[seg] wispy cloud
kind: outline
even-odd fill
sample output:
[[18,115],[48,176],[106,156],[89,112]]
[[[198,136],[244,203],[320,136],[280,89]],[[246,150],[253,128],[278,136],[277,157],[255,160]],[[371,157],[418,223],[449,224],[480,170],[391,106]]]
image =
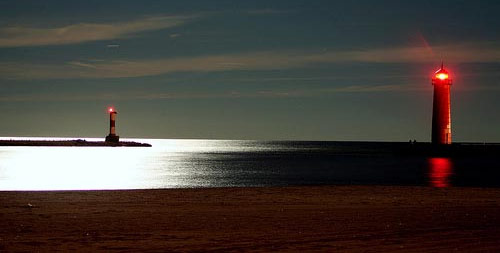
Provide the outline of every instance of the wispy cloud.
[[86,63],[77,61],[71,61],[73,62],[68,62],[68,64],[80,67],[96,69],[97,67],[94,65],[90,63]]
[[178,58],[141,60],[116,60],[96,62],[84,61],[73,61],[63,64],[31,64],[9,63],[0,63],[0,77],[14,79],[61,79],[84,78],[110,78],[131,77],[150,76],[178,72],[208,72],[234,70],[274,69],[287,68],[301,64],[301,60],[297,59],[292,60],[285,55],[263,52],[249,54],[223,55]]
[[[233,54],[214,55],[194,57],[182,57],[176,58],[139,60],[73,61],[62,64],[25,64],[12,62],[8,63],[0,63],[0,78],[15,79],[62,79],[85,78],[116,78],[150,76],[179,72],[209,72],[239,70],[262,70],[285,69],[304,67],[315,64],[353,62],[380,63],[414,63],[437,62],[442,60],[431,54],[425,47],[408,47],[404,48],[391,48],[364,50],[342,51],[286,51],[260,52]],[[464,44],[435,47],[435,51],[440,51],[447,62],[459,63],[476,62],[500,62],[500,49],[499,45],[471,44]]]
[[122,38],[130,36],[134,34],[147,31],[158,30],[181,25],[194,17],[192,16],[158,16],[154,17],[149,17],[130,21],[114,23],[81,23],[52,28],[20,27],[21,26],[0,28],[0,47],[16,47],[35,46],[54,45],[75,44],[92,41],[106,40]]
[[35,94],[18,94],[4,95],[0,96],[0,102],[23,102],[46,101],[102,101],[119,100],[120,96],[115,93],[110,93],[88,94],[48,94],[39,93]]
[[289,13],[293,11],[289,10],[282,10],[266,8],[267,9],[259,9],[249,10],[248,9],[247,14],[256,15],[263,15],[280,14]]
[[353,86],[345,87],[322,89],[293,89],[271,90],[241,91],[234,90],[232,91],[208,92],[147,92],[147,93],[123,91],[105,92],[100,92],[96,94],[62,93],[56,94],[37,93],[39,94],[13,94],[0,96],[0,102],[22,102],[45,101],[102,101],[137,100],[163,100],[186,99],[208,99],[231,98],[277,98],[308,97],[335,93],[380,91],[376,87],[365,86],[358,88]]
[[[104,101],[143,100],[167,100],[190,99],[219,99],[223,98],[227,99],[246,98],[289,98],[325,96],[342,93],[367,93],[406,92],[432,92],[432,87],[429,85],[406,83],[408,84],[380,84],[372,85],[368,84],[362,85],[340,85],[323,88],[295,88],[267,89],[251,91],[245,90],[234,90],[211,92],[198,92],[194,91],[184,92],[166,92],[152,91],[144,92],[120,90],[109,92],[100,92],[95,94],[67,93],[55,93],[20,94],[0,95],[0,102],[22,102],[45,101]],[[500,87],[496,86],[492,86],[476,85],[477,86],[461,87],[460,89],[454,88],[455,91],[469,92],[472,91],[500,91]]]
[[[435,46],[432,51],[425,47],[404,47],[386,48],[346,51],[342,52],[326,52],[322,54],[311,55],[309,59],[311,61],[323,62],[336,61],[364,62],[381,63],[422,63],[439,61],[444,59],[449,62],[459,63],[482,62],[500,62],[500,44],[496,43],[464,43],[462,44],[455,44]],[[436,55],[432,52],[439,52],[440,55]]]

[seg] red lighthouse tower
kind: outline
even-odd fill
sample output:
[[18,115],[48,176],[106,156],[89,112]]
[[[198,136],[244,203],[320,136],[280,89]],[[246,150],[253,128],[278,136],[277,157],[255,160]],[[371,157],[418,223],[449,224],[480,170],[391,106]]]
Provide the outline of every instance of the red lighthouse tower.
[[433,106],[432,127],[432,144],[451,144],[451,113],[450,92],[450,88],[452,84],[452,80],[449,75],[448,71],[445,70],[443,64],[442,64],[440,69],[435,73],[432,79],[432,84],[434,87]]
[[114,108],[109,108],[108,110],[110,117],[110,127],[109,134],[110,135],[106,136],[105,141],[108,142],[118,143],[119,141],[119,136],[116,135],[115,124],[115,123],[117,112]]

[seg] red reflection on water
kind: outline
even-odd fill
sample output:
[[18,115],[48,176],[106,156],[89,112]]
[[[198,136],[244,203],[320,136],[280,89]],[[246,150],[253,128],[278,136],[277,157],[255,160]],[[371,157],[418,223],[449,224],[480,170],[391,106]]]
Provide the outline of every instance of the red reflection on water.
[[440,188],[445,187],[450,187],[450,177],[452,174],[452,161],[448,158],[428,158],[429,166],[429,174],[431,186]]

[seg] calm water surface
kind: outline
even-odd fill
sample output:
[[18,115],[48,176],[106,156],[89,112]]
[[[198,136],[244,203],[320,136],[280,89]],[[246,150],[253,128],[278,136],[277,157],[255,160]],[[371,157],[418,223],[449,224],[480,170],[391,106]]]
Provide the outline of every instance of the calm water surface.
[[[127,139],[135,141],[151,143],[153,148],[116,147],[0,147],[0,190],[71,190],[94,189],[126,189],[249,186],[322,185],[326,184],[385,185],[418,185],[438,187],[463,186],[486,187],[500,187],[500,162],[493,158],[453,158],[398,156],[387,154],[372,154],[364,152],[367,148],[376,148],[389,143],[345,142],[285,142],[206,140]],[[90,141],[98,139],[85,138]]]

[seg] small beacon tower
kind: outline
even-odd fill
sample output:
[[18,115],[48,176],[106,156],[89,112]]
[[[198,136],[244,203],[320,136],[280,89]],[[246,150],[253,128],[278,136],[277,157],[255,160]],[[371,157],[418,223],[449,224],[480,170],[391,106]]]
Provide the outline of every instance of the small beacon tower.
[[448,71],[445,70],[442,63],[440,70],[436,71],[432,79],[432,84],[434,87],[433,104],[432,127],[432,144],[451,144],[452,139],[451,130],[451,111],[450,92],[450,88],[452,84],[452,80],[449,75]]
[[115,125],[115,121],[117,113],[113,108],[109,108],[108,110],[110,117],[110,126],[109,135],[106,136],[105,141],[108,142],[118,143],[119,141],[119,136],[116,135]]

